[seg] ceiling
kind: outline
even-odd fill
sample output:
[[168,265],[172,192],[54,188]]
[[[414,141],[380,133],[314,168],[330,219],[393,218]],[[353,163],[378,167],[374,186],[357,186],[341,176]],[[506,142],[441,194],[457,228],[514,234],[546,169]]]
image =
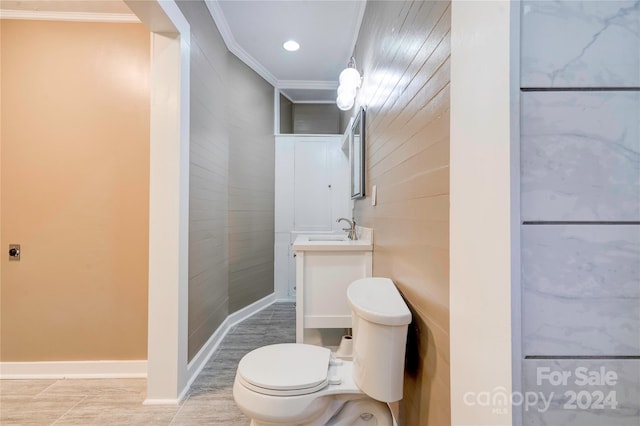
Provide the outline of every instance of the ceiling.
[[[295,0],[281,1],[268,0],[252,1],[223,0],[206,2],[229,49],[294,102],[335,102],[338,74],[345,68],[353,50],[366,4],[366,0]],[[290,38],[296,40],[301,46],[297,52],[288,52],[281,45]]]
[[[367,0],[204,0],[229,50],[294,102],[335,102],[338,75],[346,65],[353,51]],[[104,14],[131,16],[131,10],[120,0],[2,0],[2,9],[33,12]],[[288,52],[282,46],[283,42],[293,38],[301,45],[297,52]]]

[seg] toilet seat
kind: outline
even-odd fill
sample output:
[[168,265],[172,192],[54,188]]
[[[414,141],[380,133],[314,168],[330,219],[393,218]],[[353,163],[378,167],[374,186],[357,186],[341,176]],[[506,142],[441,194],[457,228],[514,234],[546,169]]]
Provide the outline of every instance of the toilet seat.
[[291,396],[311,394],[320,390],[328,385],[328,375],[331,353],[329,349],[313,345],[288,343],[261,347],[245,355],[239,363],[237,373],[239,381],[250,390],[266,395],[279,396]]

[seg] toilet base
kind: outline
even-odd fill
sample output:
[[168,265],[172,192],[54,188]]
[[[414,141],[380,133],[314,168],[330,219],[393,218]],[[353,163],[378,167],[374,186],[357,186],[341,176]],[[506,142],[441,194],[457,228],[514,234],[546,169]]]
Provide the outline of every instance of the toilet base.
[[302,425],[296,424],[284,424],[264,423],[252,420],[250,425],[253,426],[356,426],[393,426],[393,418],[390,410],[387,404],[368,398],[353,399],[337,397],[330,405],[324,413],[313,421]]
[[370,398],[362,398],[364,399],[349,400],[342,404],[339,410],[324,424],[327,426],[393,426],[393,418],[390,410],[387,404]]

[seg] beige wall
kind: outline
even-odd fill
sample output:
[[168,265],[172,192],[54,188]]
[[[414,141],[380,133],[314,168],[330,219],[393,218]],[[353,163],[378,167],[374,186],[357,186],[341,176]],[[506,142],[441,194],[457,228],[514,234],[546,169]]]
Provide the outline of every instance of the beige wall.
[[408,341],[404,396],[400,406],[400,425],[440,426],[450,424],[449,311],[449,188],[450,30],[451,26],[450,3],[445,1],[368,1],[354,56],[365,79],[356,101],[367,106],[366,181],[367,194],[371,194],[372,185],[377,185],[378,204],[373,208],[369,198],[355,202],[355,218],[358,223],[375,229],[373,274],[393,278],[411,307],[413,318]]
[[[1,317],[2,361],[110,360],[147,359],[147,336],[149,144],[149,32],[140,24],[76,23],[2,20],[1,133],[2,166]],[[6,251],[9,243],[22,243],[22,261],[9,263]]]
[[179,7],[191,26],[191,77],[189,235],[189,279],[188,360],[194,357],[229,314],[248,305],[273,292],[273,257],[274,235],[273,225],[274,181],[273,88],[228,51],[203,1],[178,1]]

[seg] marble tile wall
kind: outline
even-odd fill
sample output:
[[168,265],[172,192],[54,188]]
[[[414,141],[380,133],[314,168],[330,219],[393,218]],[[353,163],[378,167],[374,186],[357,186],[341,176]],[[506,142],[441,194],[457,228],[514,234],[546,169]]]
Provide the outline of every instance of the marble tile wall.
[[523,326],[524,355],[529,356],[587,356],[640,355],[640,228],[636,225],[572,225],[525,225],[522,229],[522,272],[524,321]]
[[640,215],[640,91],[554,91],[550,92],[523,92],[521,98],[521,209],[522,221],[639,221]]
[[[523,394],[555,392],[550,405],[543,410],[522,408],[522,423],[529,425],[615,425],[637,424],[640,413],[640,1],[528,1],[521,2],[521,139],[521,228],[523,379]],[[614,384],[587,386],[570,382],[564,387],[538,380],[539,367],[575,375],[580,366],[588,369],[615,369],[621,379]],[[619,404],[600,406],[595,402],[602,392],[606,395],[613,390]],[[572,390],[582,398],[575,407],[569,404]]]
[[521,6],[521,87],[551,88],[560,87],[640,87],[640,57],[638,53],[640,44],[640,1],[553,1],[525,0]]

